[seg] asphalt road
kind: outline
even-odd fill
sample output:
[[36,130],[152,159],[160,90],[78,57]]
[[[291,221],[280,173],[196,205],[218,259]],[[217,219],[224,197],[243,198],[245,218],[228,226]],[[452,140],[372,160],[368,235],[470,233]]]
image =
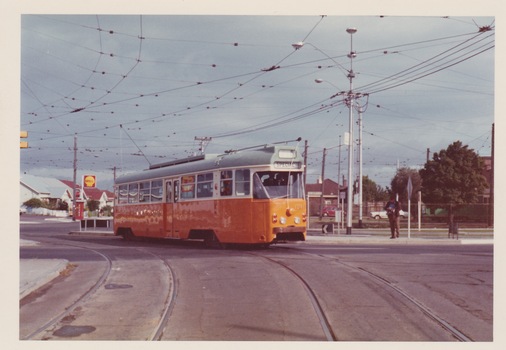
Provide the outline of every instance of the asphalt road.
[[34,246],[20,247],[20,259],[65,259],[70,262],[64,273],[50,283],[20,301],[20,339],[71,340],[167,340],[199,341],[203,340],[336,341],[458,341],[493,341],[493,246],[489,244],[474,245],[446,244],[341,244],[316,240],[293,244],[279,244],[265,250],[247,249],[218,250],[205,248],[198,243],[169,243],[156,241],[126,242],[113,236],[68,235],[78,224],[24,217],[21,227],[21,238],[41,242]]

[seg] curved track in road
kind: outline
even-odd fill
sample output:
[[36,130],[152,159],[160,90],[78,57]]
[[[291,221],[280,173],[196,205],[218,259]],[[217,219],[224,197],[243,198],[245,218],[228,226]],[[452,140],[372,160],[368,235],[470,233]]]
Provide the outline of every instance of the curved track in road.
[[[314,291],[311,287],[309,283],[299,274],[295,270],[291,268],[287,265],[281,262],[271,258],[264,256],[260,256],[263,258],[284,268],[293,274],[296,278],[300,280],[307,292],[309,298],[320,323],[324,334],[328,341],[335,341],[339,340],[334,333],[327,317],[324,310],[321,305]],[[258,257],[259,255],[254,254]]]
[[154,256],[163,261],[170,279],[170,283],[172,287],[167,295],[167,299],[166,299],[160,319],[152,333],[147,340],[158,341],[162,339],[164,331],[176,301],[178,286],[177,280],[174,272],[170,265],[166,259],[158,255],[143,249],[147,253]]
[[[121,308],[125,309],[132,305],[122,305],[122,302],[140,300],[144,297],[150,298],[146,295],[133,295],[135,289],[144,284],[143,275],[139,274],[134,280],[133,284],[117,282],[132,280],[131,276],[125,275],[131,273],[131,264],[124,255],[124,248],[119,251],[86,247],[86,243],[80,244],[75,242],[71,244],[53,241],[51,244],[56,247],[71,247],[96,256],[107,264],[96,281],[87,280],[82,282],[93,283],[92,287],[78,294],[74,292],[72,302],[65,300],[56,300],[44,294],[55,293],[55,288],[68,289],[63,278],[25,297],[22,301],[22,307],[26,308],[22,314],[20,322],[23,323],[23,318],[30,314],[31,303],[41,297],[46,298],[51,303],[55,303],[61,311],[49,319],[44,320],[44,314],[39,310],[38,325],[30,330],[27,334],[20,336],[22,340],[49,339],[124,339],[122,335],[99,332],[100,318],[104,319],[104,315],[112,315]],[[131,319],[127,321],[129,327],[142,323],[147,324],[137,335],[133,335],[133,339],[160,340],[175,300],[177,287],[176,280],[174,273],[166,259],[143,248],[131,247],[130,252],[135,255],[135,259],[143,259],[154,261],[150,265],[159,264],[163,267],[154,279],[168,279],[162,284],[168,288],[158,289],[154,292],[160,296],[156,299],[159,303],[145,303],[146,307],[142,310],[138,311],[133,324]],[[103,316],[88,316],[85,324],[80,323],[80,317],[89,309],[89,315],[94,312]],[[113,321],[118,329],[125,327],[119,324],[129,318],[121,317],[118,312],[118,320]],[[116,292],[122,295],[114,302],[111,298],[111,294]],[[150,274],[145,274],[145,284],[150,285]],[[150,287],[145,285],[144,290]],[[129,334],[128,330],[123,334]],[[49,289],[51,293],[44,290]]]
[[[320,254],[316,254],[298,251],[299,253],[322,260],[318,265],[328,265],[329,262],[345,267],[346,270],[360,273],[363,279],[363,284],[368,279],[376,282],[383,287],[382,293],[386,293],[394,295],[393,300],[398,301],[401,295],[404,304],[409,303],[413,307],[419,310],[429,320],[434,322],[443,329],[452,339],[464,342],[470,342],[474,341],[471,337],[465,334],[433,310],[385,277],[366,268],[344,262],[334,257],[330,257]],[[332,316],[326,315],[330,311],[321,305],[327,304],[322,300],[324,293],[318,291],[316,286],[305,276],[305,272],[296,267],[290,266],[290,264],[282,260],[287,258],[277,257],[273,258],[260,253],[255,253],[255,255],[268,260],[287,269],[295,276],[299,279],[306,289],[311,299],[323,329],[328,341],[338,341],[337,330],[333,328]],[[280,248],[291,252],[292,248]],[[290,257],[287,261],[292,260]]]
[[[72,237],[47,239],[46,246],[57,247],[53,253],[49,247],[46,254],[53,258],[66,258],[65,253],[74,248],[78,260],[76,269],[69,276],[32,298],[33,304],[24,301],[21,323],[25,323],[23,339],[62,340],[239,340],[390,341],[478,341],[477,332],[466,334],[470,326],[461,328],[458,320],[447,317],[453,310],[460,314],[457,304],[440,311],[437,306],[447,301],[439,298],[436,304],[419,289],[418,279],[404,277],[413,271],[411,267],[394,271],[389,268],[395,264],[382,248],[291,245],[277,245],[264,250],[238,249],[227,250],[207,249],[200,245],[153,242],[127,242],[110,238]],[[69,286],[75,286],[81,276],[90,278],[77,290],[75,301],[57,300],[57,296],[69,291]],[[39,322],[26,322],[30,309],[38,310]],[[43,311],[52,310],[46,299],[55,302],[60,311],[46,316]],[[86,274],[82,271],[92,271],[95,266],[96,272]],[[489,309],[483,308],[485,316]]]
[[[33,339],[38,335],[47,330],[53,327],[67,317],[78,307],[84,304],[104,283],[109,275],[111,271],[112,262],[110,258],[96,250],[87,248],[83,248],[98,255],[107,263],[107,267],[102,274],[91,288],[83,294],[82,294],[72,303],[64,308],[64,310],[55,316],[50,319],[45,323],[27,335],[23,337],[23,340],[29,340]],[[30,298],[30,295],[26,296]]]
[[413,297],[390,281],[383,277],[375,273],[360,267],[355,267],[345,264],[347,267],[357,269],[364,272],[382,283],[387,287],[390,288],[401,295],[421,310],[425,315],[439,324],[446,330],[454,337],[459,341],[468,342],[473,341],[473,340],[441,317],[435,312]]

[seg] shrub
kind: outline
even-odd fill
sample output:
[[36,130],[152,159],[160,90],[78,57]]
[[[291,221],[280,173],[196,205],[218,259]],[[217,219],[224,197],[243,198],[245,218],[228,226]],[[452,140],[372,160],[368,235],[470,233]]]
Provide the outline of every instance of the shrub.
[[35,208],[44,208],[45,206],[44,202],[41,200],[37,198],[31,198],[23,203],[26,207]]

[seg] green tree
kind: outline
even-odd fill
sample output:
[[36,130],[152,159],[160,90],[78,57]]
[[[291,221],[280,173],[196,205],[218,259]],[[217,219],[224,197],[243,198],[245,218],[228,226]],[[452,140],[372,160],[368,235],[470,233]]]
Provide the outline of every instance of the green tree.
[[387,191],[377,184],[367,176],[363,176],[362,180],[363,194],[363,201],[368,202],[382,202],[388,200],[388,195]]
[[420,191],[422,184],[422,179],[420,175],[418,170],[412,169],[407,167],[403,167],[398,169],[395,176],[391,181],[391,190],[392,194],[399,194],[399,200],[402,204],[407,205],[408,201],[408,196],[407,187],[409,178],[411,177],[412,187],[412,195],[411,200],[413,201],[417,192]]
[[98,210],[100,205],[100,202],[96,200],[91,199],[89,200],[88,200],[86,204],[89,211],[93,212]]
[[423,194],[424,202],[429,203],[441,203],[448,209],[449,217],[449,224],[453,226],[453,210],[458,206],[464,204],[476,203],[479,197],[488,186],[486,180],[482,174],[483,170],[483,162],[474,150],[470,149],[459,141],[455,141],[453,144],[449,145],[447,149],[434,153],[433,159],[428,161],[423,168],[419,172],[423,182]]

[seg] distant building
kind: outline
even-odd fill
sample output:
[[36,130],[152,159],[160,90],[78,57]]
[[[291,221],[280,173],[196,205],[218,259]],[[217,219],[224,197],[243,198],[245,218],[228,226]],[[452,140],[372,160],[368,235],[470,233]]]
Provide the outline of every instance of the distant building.
[[44,177],[40,177],[31,175],[23,174],[20,179],[20,205],[32,198],[37,198],[54,208],[58,208],[62,202],[66,202],[68,209],[71,210],[73,205],[73,190],[75,185],[76,191],[76,197],[85,201],[92,199],[99,201],[99,209],[108,206],[114,207],[114,193],[106,190],[101,190],[97,188],[82,189],[80,185],[72,183],[73,181]]
[[58,179],[23,174],[20,178],[20,205],[30,199],[35,198],[39,199],[49,205],[49,206],[57,208],[61,202],[66,202],[71,205],[72,199],[72,188]]
[[[347,183],[344,179],[344,184],[340,185],[336,182],[330,179],[326,179],[322,182],[320,179],[317,183],[311,184],[306,184],[306,194],[308,198],[309,215],[314,216],[318,215],[323,208],[327,206],[337,206],[340,191],[341,196],[345,196],[347,189]],[[323,197],[322,194],[322,186],[323,188]]]
[[487,182],[488,186],[483,192],[481,200],[482,203],[489,203],[491,198],[491,194],[493,190],[493,180],[492,157],[490,156],[483,156],[479,158],[481,158],[483,162],[484,166],[484,168],[482,174],[485,178]]

